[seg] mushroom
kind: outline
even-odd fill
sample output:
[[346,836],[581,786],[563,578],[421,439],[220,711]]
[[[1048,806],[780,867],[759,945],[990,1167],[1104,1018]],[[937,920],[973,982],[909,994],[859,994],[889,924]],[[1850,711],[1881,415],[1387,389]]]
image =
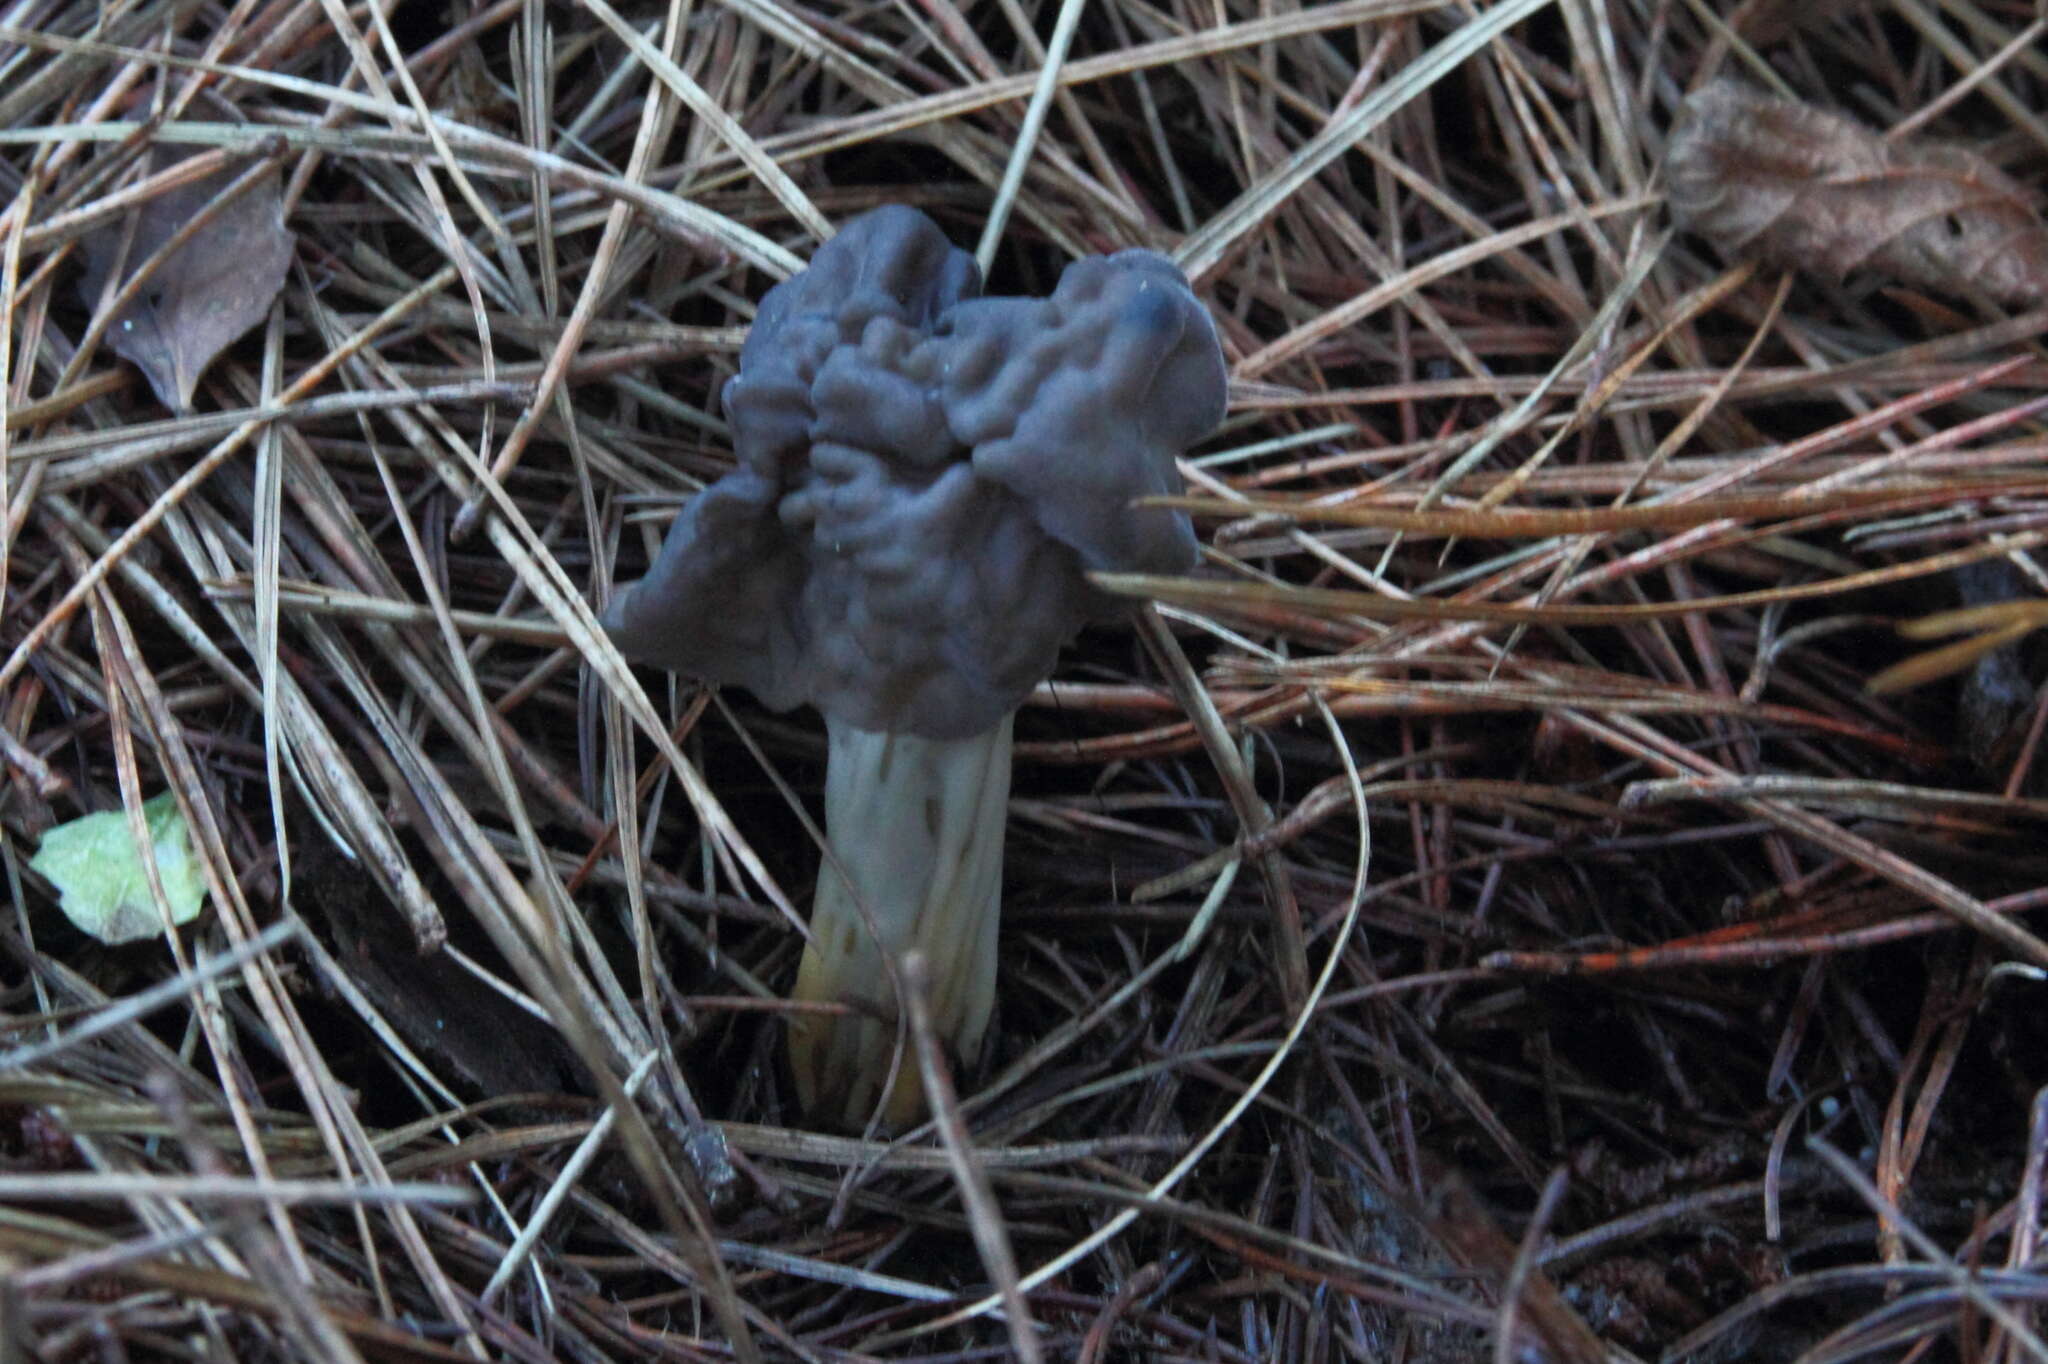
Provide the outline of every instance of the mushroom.
[[913,949],[929,961],[934,1028],[956,1057],[976,1060],[993,1004],[1013,713],[1085,622],[1123,609],[1087,582],[1088,571],[1185,572],[1196,560],[1187,517],[1133,501],[1181,489],[1175,458],[1222,421],[1226,375],[1212,323],[1171,261],[1142,249],[1071,262],[1048,299],[981,298],[977,266],[920,213],[897,205],[861,215],[820,248],[807,268],[767,292],[722,396],[739,464],[684,506],[646,577],[615,598],[603,621],[625,655],[714,683],[743,685],[775,711],[813,704],[828,726],[825,857],[794,997],[854,1006],[850,1013],[799,1015],[789,1029],[797,1100],[815,1119],[859,1127],[878,1105],[891,1128],[919,1120],[924,1104],[916,1066],[905,1061],[883,1102],[897,1042],[894,964]]

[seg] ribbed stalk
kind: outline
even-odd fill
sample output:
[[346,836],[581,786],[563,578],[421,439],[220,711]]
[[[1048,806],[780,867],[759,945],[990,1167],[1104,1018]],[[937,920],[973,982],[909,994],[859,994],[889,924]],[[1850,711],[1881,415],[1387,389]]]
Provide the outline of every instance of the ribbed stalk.
[[[827,837],[832,855],[821,870],[811,920],[812,939],[800,967],[794,998],[854,1005],[862,1012],[838,1018],[796,1015],[789,1030],[797,1099],[813,1118],[853,1129],[865,1125],[881,1094],[898,1038],[898,1007],[887,963],[915,947],[929,961],[933,1026],[955,1057],[971,1063],[977,1056],[993,1005],[1003,852],[1012,745],[1012,719],[1007,714],[994,728],[963,740],[933,740],[906,734],[868,732],[828,722]],[[924,1101],[914,1056],[907,1048],[883,1113],[886,1125],[901,1129],[923,1118]],[[864,903],[874,924],[872,933],[860,910]]]

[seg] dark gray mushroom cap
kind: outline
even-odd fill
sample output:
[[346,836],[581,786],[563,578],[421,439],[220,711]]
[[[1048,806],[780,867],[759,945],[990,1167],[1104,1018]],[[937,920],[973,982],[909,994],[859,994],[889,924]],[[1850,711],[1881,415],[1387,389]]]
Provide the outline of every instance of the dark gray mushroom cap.
[[890,206],[855,219],[764,299],[725,395],[739,466],[693,499],[676,520],[649,575],[616,597],[603,622],[627,656],[718,683],[743,685],[776,710],[807,703],[856,728],[956,739],[988,729],[1050,671],[1058,651],[1088,619],[1117,609],[1085,581],[1087,570],[1177,573],[1195,563],[1195,538],[1184,514],[1129,506],[1136,497],[1180,490],[1175,458],[1223,419],[1225,370],[1211,321],[1170,260],[1145,250],[1074,261],[1048,299],[980,298],[977,268],[920,212]]

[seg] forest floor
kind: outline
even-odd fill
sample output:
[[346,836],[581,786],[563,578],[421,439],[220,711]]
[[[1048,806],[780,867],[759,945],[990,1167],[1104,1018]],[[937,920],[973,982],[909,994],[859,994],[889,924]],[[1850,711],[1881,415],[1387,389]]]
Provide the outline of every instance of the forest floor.
[[[2048,1163],[2048,857],[2044,849],[2048,328],[2048,13],[2032,0],[1093,0],[586,0],[10,2],[0,9],[0,1013],[0,1361],[149,1360],[2044,1361],[2043,1163]],[[991,294],[1043,295],[1074,258],[1142,246],[1170,255],[1214,320],[1229,372],[1228,417],[1181,461],[1202,562],[1084,630],[1017,714],[995,1025],[917,1130],[826,1131],[798,1111],[783,1042],[818,852],[825,744],[818,715],[625,662],[594,621],[690,497],[734,467],[721,393],[762,295],[865,209],[917,207],[982,264]]]

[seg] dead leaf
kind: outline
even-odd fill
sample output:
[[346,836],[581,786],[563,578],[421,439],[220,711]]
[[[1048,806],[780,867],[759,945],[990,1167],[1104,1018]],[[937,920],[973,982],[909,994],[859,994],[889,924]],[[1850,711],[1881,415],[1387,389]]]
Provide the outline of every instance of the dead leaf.
[[[294,251],[294,238],[284,228],[278,175],[272,173],[225,206],[155,268],[141,288],[110,322],[105,333],[116,352],[140,367],[162,403],[179,411],[189,411],[197,382],[214,358],[264,317],[283,284]],[[222,171],[156,197],[135,212],[90,233],[83,240],[87,266],[81,288],[88,305],[100,307],[111,275],[118,268],[123,284],[246,169]],[[153,169],[160,170],[184,158],[160,153]]]
[[1817,31],[1851,14],[1875,8],[1874,0],[1752,0],[1729,15],[1729,25],[1754,47],[1763,48],[1791,38],[1797,33]]
[[1927,141],[1890,143],[1848,118],[1756,92],[1733,81],[1717,81],[1686,99],[1669,147],[1668,196],[1678,224],[1711,240],[1725,253],[1838,277],[1855,267],[1878,270],[1910,284],[1953,292],[1976,287],[2010,303],[2048,300],[2048,230],[2025,189],[1981,157],[1956,145]]

